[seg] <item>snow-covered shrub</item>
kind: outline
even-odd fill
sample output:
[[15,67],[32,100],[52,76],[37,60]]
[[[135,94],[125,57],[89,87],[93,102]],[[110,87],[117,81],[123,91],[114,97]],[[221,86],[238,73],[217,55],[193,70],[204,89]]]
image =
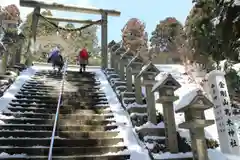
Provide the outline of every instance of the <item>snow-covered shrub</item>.
[[217,141],[213,139],[208,139],[206,138],[207,149],[208,148],[214,149],[218,147],[219,147],[219,145]]
[[129,116],[131,117],[131,121],[133,125],[134,126],[138,126],[138,127],[146,123],[148,120],[147,114],[143,114],[133,113]]
[[163,115],[159,112],[157,110],[156,116],[157,114],[157,123],[163,122],[164,120],[164,119]]

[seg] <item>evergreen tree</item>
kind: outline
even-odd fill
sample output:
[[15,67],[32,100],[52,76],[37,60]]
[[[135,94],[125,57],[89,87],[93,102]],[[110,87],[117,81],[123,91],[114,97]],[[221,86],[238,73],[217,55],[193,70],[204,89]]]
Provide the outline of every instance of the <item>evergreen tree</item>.
[[172,17],[167,17],[158,24],[155,29],[152,33],[152,36],[150,40],[151,44],[151,46],[155,46],[159,47],[161,51],[167,52],[176,51],[177,49],[177,37],[182,33],[183,27],[182,25],[176,18]]
[[239,51],[240,42],[238,40],[240,37],[240,33],[239,29],[240,25],[240,5],[237,5],[235,0],[224,1],[224,0],[199,0],[194,2],[194,6],[191,11],[186,21],[185,27],[186,33],[188,37],[188,41],[193,51],[195,57],[203,56],[207,58],[209,57],[215,61],[215,62],[219,63],[220,60],[226,59],[236,61],[238,61]]

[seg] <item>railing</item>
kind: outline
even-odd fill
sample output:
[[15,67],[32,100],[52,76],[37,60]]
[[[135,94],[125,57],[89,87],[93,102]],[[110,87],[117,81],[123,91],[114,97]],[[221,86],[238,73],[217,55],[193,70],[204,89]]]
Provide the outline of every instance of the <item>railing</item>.
[[57,108],[55,116],[53,129],[52,132],[50,147],[49,149],[48,160],[52,160],[52,154],[54,142],[55,134],[57,127],[58,123],[58,119],[60,107],[62,99],[62,96],[64,88],[64,83],[67,69],[68,63],[68,61],[66,60],[64,65],[63,67],[63,71],[60,91],[59,95],[58,100]]

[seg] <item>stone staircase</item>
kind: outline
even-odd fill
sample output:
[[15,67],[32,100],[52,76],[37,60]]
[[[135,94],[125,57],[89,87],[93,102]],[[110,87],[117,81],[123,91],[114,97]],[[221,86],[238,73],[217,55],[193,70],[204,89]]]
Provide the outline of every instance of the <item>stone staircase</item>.
[[[55,137],[53,151],[53,159],[70,160],[122,160],[129,159],[130,155],[124,151],[127,149],[123,142],[123,138],[119,136],[118,126],[115,122],[106,98],[105,94],[100,90],[99,83],[96,79],[94,73],[88,73],[80,74],[76,72],[67,71],[65,86],[56,135]],[[63,76],[54,74],[50,71],[41,71],[36,73],[32,79],[26,82],[18,93],[9,105],[7,110],[2,114],[6,116],[0,119],[4,123],[0,124],[0,152],[5,157],[2,159],[9,159],[13,160],[22,159],[47,159],[48,155],[54,121],[59,93],[60,81]]]

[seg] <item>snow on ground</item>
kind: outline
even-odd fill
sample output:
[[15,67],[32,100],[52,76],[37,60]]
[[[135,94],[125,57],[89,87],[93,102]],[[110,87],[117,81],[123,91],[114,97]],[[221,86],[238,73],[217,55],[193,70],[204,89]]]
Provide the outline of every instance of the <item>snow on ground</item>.
[[[124,143],[129,149],[118,154],[122,154],[131,153],[131,159],[149,160],[148,152],[142,143],[139,139],[131,123],[130,117],[128,113],[124,110],[119,102],[117,97],[107,80],[105,76],[100,69],[94,68],[89,67],[88,71],[96,71],[98,79],[100,80],[102,90],[106,93],[109,104],[117,123],[119,126],[120,136],[124,138]],[[33,74],[38,70],[47,69],[52,69],[51,66],[40,66],[36,65],[23,71],[17,78],[16,80],[9,88],[0,99],[1,106],[0,111],[3,111],[7,106],[10,101],[15,98],[14,95],[19,91],[21,87],[26,81],[30,79]],[[186,93],[190,92],[196,88],[196,84],[189,82],[189,78],[187,75],[183,75],[184,71],[183,66],[179,65],[156,65],[160,70],[165,72],[170,73],[181,83],[182,87],[175,92],[181,98],[174,103],[175,107],[176,107]],[[209,159],[213,160],[217,159],[222,160],[227,160],[229,159],[234,160],[240,158],[229,155],[224,155],[218,150],[208,150]],[[206,128],[206,137],[217,139],[216,124]],[[169,158],[169,156],[181,157],[187,157],[191,156],[191,153],[183,154],[182,153],[173,155],[169,153],[160,154],[154,156],[160,159]],[[184,121],[184,114],[176,114],[175,118],[177,124],[178,124]],[[214,119],[214,116],[212,108],[205,113],[207,118]],[[180,134],[185,137],[189,137],[188,130],[178,129],[181,131]],[[68,70],[77,71],[79,67],[69,67]],[[158,110],[162,112],[162,108],[160,104],[157,104],[156,106]],[[0,157],[10,156],[1,152]],[[160,124],[156,127],[164,127],[164,124]],[[14,156],[26,156],[24,155],[11,155]],[[151,124],[146,124],[145,128]],[[159,79],[161,75],[156,78]],[[116,154],[115,152],[111,154]]]
[[162,122],[158,123],[160,124],[155,124],[157,125],[150,123],[152,122],[148,122],[142,125],[143,126],[135,127],[138,131],[139,130],[143,128],[164,128],[164,123]]
[[[20,74],[16,79],[14,83],[6,90],[4,94],[0,99],[0,105],[1,103],[0,112],[1,112],[7,109],[8,104],[9,104],[12,99],[15,99],[15,96],[14,96],[20,89],[25,82],[30,79],[32,75],[34,75],[37,69],[35,68],[37,67],[30,67],[32,68],[28,68],[20,73]],[[8,118],[5,116],[4,116],[0,115],[4,118]]]
[[128,113],[123,109],[116,95],[105,76],[100,69],[97,72],[97,75],[101,83],[101,89],[105,92],[111,109],[113,113],[117,123],[119,124],[119,130],[121,135],[124,139],[124,143],[128,148],[130,155],[131,153],[131,158],[129,158],[133,160],[137,159],[146,160],[150,160],[148,155],[148,151],[145,149],[144,148],[141,143],[138,139],[138,137],[131,123],[130,117]]
[[0,152],[0,157],[3,158],[7,158],[5,159],[12,158],[16,158],[14,157],[18,158],[22,158],[26,157],[26,154],[15,154],[11,155],[7,153],[3,152],[1,154]]
[[[209,160],[239,160],[240,158],[239,156],[232,155],[228,155],[221,153],[219,148],[215,149],[208,149],[208,156]],[[155,158],[160,159],[166,159],[170,157],[173,158],[188,158],[192,157],[192,153],[191,152],[185,153],[172,154],[168,152],[166,152],[162,154],[158,154],[154,155]]]
[[[187,100],[184,97],[184,96],[191,92],[197,88],[198,88],[198,85],[194,83],[195,82],[191,80],[190,76],[183,74],[185,73],[185,69],[183,65],[179,65],[175,64],[177,65],[156,65],[156,66],[161,72],[156,78],[156,79],[160,79],[163,74],[167,74],[169,73],[181,84],[181,88],[175,91],[175,95],[179,96],[179,98],[178,100],[174,102],[174,107],[176,108],[180,107],[177,105],[182,104]],[[212,138],[218,141],[218,134],[216,124],[214,124],[210,126],[205,128],[205,136],[208,138]],[[185,118],[183,113],[177,113],[179,114],[175,114],[175,118],[176,124],[177,125],[185,121]],[[205,115],[206,119],[215,119],[214,113],[212,108],[205,111]],[[180,135],[187,138],[187,140],[190,140],[189,133],[189,131],[185,129],[178,128]],[[157,110],[158,110],[162,113],[163,113],[161,104],[157,103],[156,106]],[[158,94],[156,92],[155,94],[156,96],[154,97],[158,98]]]

